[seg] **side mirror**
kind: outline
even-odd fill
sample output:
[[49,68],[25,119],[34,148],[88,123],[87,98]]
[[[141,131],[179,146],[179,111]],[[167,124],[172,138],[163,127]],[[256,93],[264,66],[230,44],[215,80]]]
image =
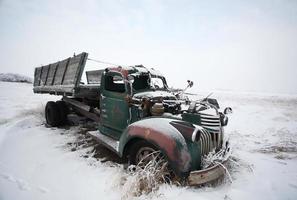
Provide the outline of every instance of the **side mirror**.
[[193,85],[194,84],[193,81],[187,80],[188,86],[189,87],[191,88]]
[[231,107],[226,107],[224,110],[224,114],[231,114],[233,112]]

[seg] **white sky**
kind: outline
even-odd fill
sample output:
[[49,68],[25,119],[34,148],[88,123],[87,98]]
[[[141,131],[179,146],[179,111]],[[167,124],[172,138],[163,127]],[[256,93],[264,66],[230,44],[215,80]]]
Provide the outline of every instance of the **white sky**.
[[[149,0],[141,1],[87,0],[83,1],[73,0],[69,1],[53,0],[46,1],[38,0],[0,0],[0,72],[10,72],[24,74],[32,77],[34,68],[43,64],[54,62],[84,51],[89,53],[89,57],[110,62],[129,65],[141,64],[160,70],[167,78],[170,86],[185,87],[187,78],[193,80],[196,90],[211,90],[218,89],[297,94],[297,0],[232,0],[205,1],[191,0],[175,1]],[[96,64],[92,67],[105,68]]]

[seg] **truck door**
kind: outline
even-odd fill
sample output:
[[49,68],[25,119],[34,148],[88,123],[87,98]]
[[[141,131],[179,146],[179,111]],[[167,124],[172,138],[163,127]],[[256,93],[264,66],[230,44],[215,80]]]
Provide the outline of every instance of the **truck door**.
[[127,126],[129,122],[129,109],[127,101],[126,102],[127,91],[124,79],[120,73],[116,72],[106,72],[102,80],[102,90],[100,102],[101,112],[100,116],[101,120],[101,132],[110,136],[118,140],[122,132]]

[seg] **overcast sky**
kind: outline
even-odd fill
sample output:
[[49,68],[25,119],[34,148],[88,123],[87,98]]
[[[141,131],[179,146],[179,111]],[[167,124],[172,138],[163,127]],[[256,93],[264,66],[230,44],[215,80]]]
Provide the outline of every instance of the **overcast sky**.
[[[126,65],[142,64],[160,70],[167,78],[170,86],[181,87],[186,86],[186,79],[194,80],[194,87],[198,90],[212,90],[219,89],[297,94],[297,0],[229,0],[205,1],[191,0],[175,1],[149,0],[141,1],[87,0],[81,1],[73,0],[69,1],[55,0],[44,1],[40,0],[0,0],[0,72],[10,72],[33,76],[33,71],[35,67],[60,60],[84,51],[89,53],[89,57],[110,62]],[[92,63],[91,68],[103,68],[107,66]]]

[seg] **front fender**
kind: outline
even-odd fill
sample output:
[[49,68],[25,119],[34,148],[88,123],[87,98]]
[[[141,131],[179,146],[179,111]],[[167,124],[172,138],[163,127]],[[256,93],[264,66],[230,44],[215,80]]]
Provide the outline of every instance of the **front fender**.
[[161,118],[150,118],[141,120],[129,125],[122,135],[120,139],[119,146],[119,152],[122,157],[125,150],[129,145],[129,141],[137,138],[142,139],[151,143],[161,150],[167,158],[170,165],[177,174],[183,177],[187,176],[190,172],[192,159],[186,141],[184,137],[177,129],[173,127],[170,123],[173,119]]

